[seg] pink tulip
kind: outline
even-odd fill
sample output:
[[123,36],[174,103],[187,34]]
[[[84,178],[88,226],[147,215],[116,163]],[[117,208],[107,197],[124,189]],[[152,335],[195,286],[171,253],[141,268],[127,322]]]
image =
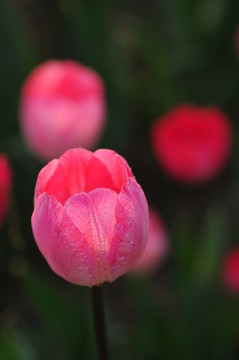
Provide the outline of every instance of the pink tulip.
[[45,160],[49,160],[59,156],[67,149],[80,146],[88,148],[93,147],[98,140],[101,134],[105,120],[106,114],[103,82],[99,75],[93,70],[73,61],[60,61],[52,60],[44,63],[33,70],[25,82],[22,90],[20,115],[23,134],[30,149],[41,158]]
[[143,255],[140,257],[133,270],[140,273],[149,273],[153,271],[162,261],[166,255],[168,248],[168,241],[167,234],[161,219],[156,211],[150,209],[149,214],[149,234],[148,239]]
[[11,188],[12,184],[12,174],[10,165],[8,160],[6,156],[2,154],[0,154],[0,224],[2,224],[4,217],[9,206],[9,192]]
[[227,288],[233,292],[238,293],[239,291],[239,248],[235,249],[233,249],[228,252],[225,257],[223,262],[222,269],[222,280],[224,284]]
[[223,111],[216,107],[207,107],[203,108],[186,104],[174,108],[161,118],[156,121],[152,128],[152,144],[155,155],[158,161],[169,175],[182,182],[195,183],[206,181],[217,175],[226,163],[230,153],[232,141],[232,133],[229,119]]
[[111,282],[131,269],[143,252],[148,235],[148,206],[144,193],[134,177],[126,161],[114,151],[102,149],[93,153],[87,150],[80,148],[66,151],[59,159],[51,160],[39,173],[35,189],[34,210],[32,217],[32,224],[33,232],[37,245],[53,271],[65,279],[75,284],[90,286],[98,285],[106,281]]

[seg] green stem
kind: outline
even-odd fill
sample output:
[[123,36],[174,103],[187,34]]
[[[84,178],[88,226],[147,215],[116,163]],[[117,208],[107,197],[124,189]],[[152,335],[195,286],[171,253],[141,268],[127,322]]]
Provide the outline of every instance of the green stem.
[[92,306],[94,323],[95,333],[98,348],[99,360],[109,360],[109,356],[106,336],[106,332],[105,319],[104,312],[103,291],[103,287],[101,286],[94,286],[91,290]]

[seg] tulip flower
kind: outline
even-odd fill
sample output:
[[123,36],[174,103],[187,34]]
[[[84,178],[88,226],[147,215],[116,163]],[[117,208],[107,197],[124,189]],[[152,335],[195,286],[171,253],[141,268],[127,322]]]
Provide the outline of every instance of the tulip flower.
[[233,292],[238,293],[239,291],[239,248],[237,248],[229,251],[226,255],[223,262],[222,267],[222,280],[224,284],[227,288]]
[[181,105],[171,110],[165,115],[154,123],[152,127],[152,144],[155,155],[158,161],[168,174],[179,181],[191,183],[197,183],[209,180],[220,172],[227,161],[231,150],[232,136],[231,127],[227,116],[218,107],[208,107],[202,108],[191,105]]
[[156,211],[150,208],[149,213],[149,234],[148,239],[143,255],[139,259],[133,269],[136,272],[143,274],[147,274],[153,271],[162,261],[166,255],[168,248],[168,240],[165,228],[160,217]]
[[96,143],[101,135],[105,120],[106,115],[104,91],[104,87],[102,79],[95,71],[80,64],[74,61],[62,61],[50,60],[38,66],[30,73],[23,86],[21,95],[20,112],[21,127],[26,142],[29,148],[40,158],[44,160],[50,160],[61,155],[65,151],[70,148],[82,146],[80,147],[92,148]]
[[12,184],[12,174],[10,165],[6,155],[2,154],[0,154],[0,224],[2,224],[4,217],[9,206],[9,192],[11,188]]
[[148,205],[144,194],[140,186],[136,181],[125,159],[111,150],[101,149],[93,153],[85,148],[67,150],[60,158],[50,161],[39,173],[36,184],[32,220],[33,235],[41,252],[54,272],[70,282],[91,287],[107,281],[111,282],[131,269],[143,252],[148,236]]

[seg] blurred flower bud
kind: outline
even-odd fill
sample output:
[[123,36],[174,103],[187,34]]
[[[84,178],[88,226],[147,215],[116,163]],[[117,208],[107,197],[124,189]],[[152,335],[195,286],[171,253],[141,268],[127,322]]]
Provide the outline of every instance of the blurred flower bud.
[[9,192],[11,188],[12,184],[12,173],[10,165],[6,155],[2,154],[0,154],[0,225],[2,224],[4,217],[9,206]]
[[234,292],[239,292],[239,249],[236,248],[231,250],[225,255],[222,266],[222,279],[225,286],[230,290]]
[[230,123],[223,111],[216,107],[210,107],[202,108],[191,105],[182,105],[176,107],[154,123],[152,127],[152,144],[155,155],[157,159],[164,169],[168,173],[177,180],[190,183],[198,183],[208,180],[219,173],[227,161],[230,153],[232,140],[232,133]]
[[135,272],[142,273],[149,273],[156,269],[164,259],[168,251],[168,237],[164,226],[161,219],[158,214],[155,210],[149,209],[149,234],[148,239],[143,255],[139,259],[133,269]]
[[95,71],[80,64],[74,61],[62,61],[50,60],[42,64],[33,70],[28,77],[23,85],[21,97],[20,115],[21,125],[24,137],[30,149],[42,159],[47,160],[60,156],[67,149],[81,146],[89,149],[95,145],[101,135],[106,116],[106,111],[103,81]]

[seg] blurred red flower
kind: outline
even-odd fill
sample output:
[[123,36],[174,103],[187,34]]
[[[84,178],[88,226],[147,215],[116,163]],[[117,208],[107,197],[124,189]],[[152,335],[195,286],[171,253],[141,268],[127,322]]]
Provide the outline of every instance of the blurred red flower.
[[95,71],[80,64],[74,61],[63,61],[49,60],[35,68],[30,74],[23,85],[21,97],[20,116],[22,131],[29,148],[41,158],[47,160],[60,156],[67,149],[81,146],[82,147],[91,148],[97,142],[102,131],[106,116],[106,109],[104,91],[104,85],[101,78]]
[[9,206],[9,192],[11,188],[12,182],[12,174],[10,165],[6,155],[2,154],[0,154],[0,224],[2,224],[4,217]]
[[225,286],[229,289],[234,292],[239,292],[239,249],[231,249],[225,256],[222,267],[222,279]]
[[168,174],[180,181],[195,183],[206,181],[218,174],[225,164],[228,158],[230,152],[232,140],[232,133],[230,123],[228,118],[223,111],[216,107],[207,107],[203,108],[188,104],[175,107],[153,124],[151,133],[153,150],[157,159]]

